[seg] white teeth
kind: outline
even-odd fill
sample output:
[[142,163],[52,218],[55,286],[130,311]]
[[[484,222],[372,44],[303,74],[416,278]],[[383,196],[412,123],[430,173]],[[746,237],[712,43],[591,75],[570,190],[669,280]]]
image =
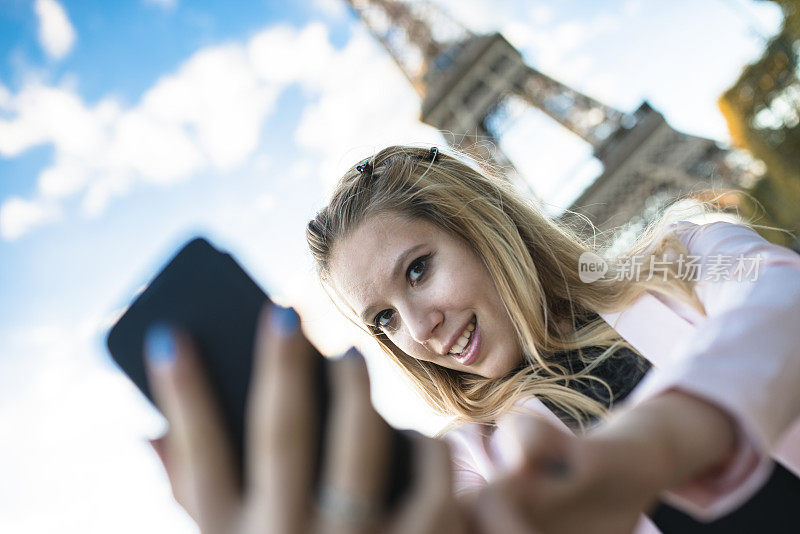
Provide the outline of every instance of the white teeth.
[[475,328],[475,323],[474,319],[473,319],[450,350],[449,353],[455,355],[461,355],[461,354],[469,343],[471,335]]

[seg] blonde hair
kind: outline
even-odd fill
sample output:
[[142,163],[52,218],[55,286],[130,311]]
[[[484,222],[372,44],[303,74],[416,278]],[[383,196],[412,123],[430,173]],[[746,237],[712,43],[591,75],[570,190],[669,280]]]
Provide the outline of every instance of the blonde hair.
[[[492,379],[452,370],[410,357],[397,348],[381,330],[354,320],[374,337],[382,348],[403,370],[435,411],[469,422],[493,422],[501,414],[513,408],[518,399],[534,395],[569,414],[582,427],[585,420],[604,416],[609,406],[577,390],[575,383],[592,381],[612,390],[592,371],[622,348],[633,350],[597,313],[619,311],[648,291],[681,299],[705,315],[705,310],[693,290],[693,281],[678,277],[676,265],[670,264],[666,275],[648,276],[650,264],[643,261],[640,279],[614,279],[623,262],[631,258],[673,252],[689,254],[684,246],[667,228],[668,216],[651,222],[625,252],[609,259],[607,276],[588,284],[579,278],[579,259],[584,252],[603,254],[597,238],[585,238],[567,224],[548,217],[531,200],[521,195],[505,180],[459,156],[442,153],[435,155],[426,148],[390,146],[348,170],[336,186],[329,202],[307,226],[307,239],[322,282],[335,291],[330,272],[332,248],[367,218],[378,213],[392,213],[427,222],[466,242],[483,262],[511,319],[523,351],[524,366],[505,377]],[[553,322],[568,319],[576,330],[565,335],[555,327]],[[580,362],[557,357],[570,350]],[[591,347],[604,349],[590,358],[584,349]],[[706,201],[706,211],[719,210]],[[574,372],[573,362],[581,370]]]

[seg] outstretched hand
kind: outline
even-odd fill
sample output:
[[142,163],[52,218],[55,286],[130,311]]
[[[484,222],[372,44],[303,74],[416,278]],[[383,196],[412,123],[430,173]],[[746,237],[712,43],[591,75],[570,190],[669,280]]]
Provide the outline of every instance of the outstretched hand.
[[516,462],[509,467],[507,475],[486,488],[477,500],[477,516],[485,529],[495,514],[512,517],[541,533],[552,534],[583,533],[612,534],[632,532],[642,513],[648,512],[663,491],[676,489],[705,475],[723,472],[736,455],[736,424],[727,413],[712,403],[676,388],[664,392],[637,405],[616,411],[585,435],[580,437],[565,433],[540,417],[510,415],[517,449]]
[[333,366],[333,388],[325,450],[324,494],[330,496],[322,505],[316,502],[312,468],[316,437],[312,371],[314,351],[299,329],[299,319],[294,311],[275,307],[263,310],[256,341],[253,376],[248,402],[245,481],[238,481],[235,459],[208,382],[200,366],[196,348],[188,335],[160,328],[148,334],[148,371],[155,399],[169,422],[168,435],[152,442],[166,469],[175,497],[197,523],[203,533],[287,533],[315,531],[345,533],[387,532],[401,534],[447,532],[460,532],[464,528],[451,489],[449,456],[444,443],[415,435],[412,471],[414,480],[408,495],[395,510],[384,510],[375,499],[385,483],[388,471],[390,428],[371,407],[368,377],[362,357],[354,351]]
[[579,437],[565,432],[539,416],[510,415],[508,422],[515,440],[510,447],[513,456],[505,476],[486,487],[475,499],[475,514],[480,530],[489,532],[495,517],[505,517],[507,523],[518,525],[516,532],[536,532],[546,534],[620,534],[632,532],[641,516],[655,501],[660,488],[659,459],[650,457],[648,448],[631,441],[602,437]]

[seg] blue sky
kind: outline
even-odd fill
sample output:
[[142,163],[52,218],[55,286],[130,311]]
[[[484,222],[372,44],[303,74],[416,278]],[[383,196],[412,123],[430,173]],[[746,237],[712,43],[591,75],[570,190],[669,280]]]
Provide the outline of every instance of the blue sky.
[[[432,432],[442,421],[426,415],[421,402],[355,329],[339,318],[316,285],[303,239],[304,227],[339,174],[353,162],[388,143],[442,144],[439,133],[417,122],[418,98],[385,54],[339,0],[221,2],[166,0],[116,2],[36,0],[0,0],[0,469],[5,479],[0,491],[0,532],[139,532],[193,532],[193,526],[168,498],[167,484],[141,436],[157,433],[161,423],[107,359],[103,343],[107,328],[136,291],[180,243],[199,231],[234,253],[260,283],[281,301],[297,306],[314,341],[330,354],[356,343],[368,352],[376,405],[393,423]],[[498,2],[444,0],[438,3],[475,31],[501,30],[535,67],[622,110],[632,110],[646,97],[677,129],[725,142],[728,134],[714,102],[777,27],[780,15],[771,3],[742,0]],[[556,209],[562,208],[601,170],[587,146],[534,111],[516,116],[501,143],[537,192]]]

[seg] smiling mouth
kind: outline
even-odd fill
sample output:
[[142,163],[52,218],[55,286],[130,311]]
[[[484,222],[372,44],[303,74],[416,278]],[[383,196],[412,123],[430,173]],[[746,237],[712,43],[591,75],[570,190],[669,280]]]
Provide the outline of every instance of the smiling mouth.
[[474,315],[472,319],[448,353],[453,358],[460,363],[466,365],[472,361],[474,357],[477,334],[477,319]]

